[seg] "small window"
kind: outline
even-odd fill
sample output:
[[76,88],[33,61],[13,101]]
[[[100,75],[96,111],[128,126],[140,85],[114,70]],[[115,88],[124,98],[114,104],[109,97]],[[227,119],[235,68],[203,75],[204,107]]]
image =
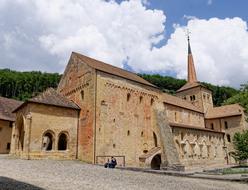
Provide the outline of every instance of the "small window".
[[10,150],[10,145],[12,144],[8,143],[7,144],[7,148],[6,146],[7,150]]
[[141,135],[142,138],[144,136],[144,132],[142,130]]
[[151,97],[151,103],[150,101],[151,107],[153,105],[154,101],[153,97],[152,99]]
[[139,99],[139,103],[142,103],[143,99],[143,96],[140,96]]
[[127,101],[129,101],[131,96],[129,92],[127,95]]
[[127,136],[130,136],[130,131],[128,129],[127,134]]
[[82,90],[80,94],[81,94],[81,100],[84,100],[84,91]]
[[12,122],[9,122],[9,127],[12,128]]
[[231,142],[231,138],[229,134],[227,134],[227,141],[230,142]]
[[211,129],[214,130],[214,125],[215,124],[211,123]]
[[186,96],[184,96],[183,99],[186,100]]
[[225,123],[225,129],[228,129],[228,124],[226,120]]
[[175,121],[176,123],[178,119],[177,116],[177,112],[175,112],[174,115],[175,119],[174,117]]
[[206,99],[206,95],[204,93],[203,95],[203,99],[205,100]]
[[116,146],[116,144],[113,144],[113,148],[117,147]]

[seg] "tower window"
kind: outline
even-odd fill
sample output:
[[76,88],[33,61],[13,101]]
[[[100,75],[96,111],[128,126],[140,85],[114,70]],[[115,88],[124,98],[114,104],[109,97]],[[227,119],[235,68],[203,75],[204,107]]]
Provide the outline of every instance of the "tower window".
[[143,96],[140,96],[139,99],[139,103],[142,103],[143,99]]
[[131,96],[129,92],[127,95],[127,101],[129,101]]
[[228,124],[226,120],[225,123],[225,129],[228,129]]

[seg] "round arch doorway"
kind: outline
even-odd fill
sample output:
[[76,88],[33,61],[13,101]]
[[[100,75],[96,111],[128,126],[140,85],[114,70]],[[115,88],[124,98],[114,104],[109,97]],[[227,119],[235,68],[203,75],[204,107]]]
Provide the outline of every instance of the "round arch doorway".
[[158,170],[160,170],[161,160],[161,154],[158,154],[154,156],[151,161],[151,169]]

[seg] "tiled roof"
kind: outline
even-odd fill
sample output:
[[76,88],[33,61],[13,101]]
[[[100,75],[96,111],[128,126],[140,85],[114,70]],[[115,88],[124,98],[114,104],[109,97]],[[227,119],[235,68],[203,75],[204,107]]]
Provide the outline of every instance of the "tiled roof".
[[162,97],[162,101],[165,103],[181,107],[187,109],[198,112],[203,113],[203,111],[199,108],[195,106],[191,103],[185,100],[175,96],[164,93],[163,93]]
[[80,107],[75,104],[75,103],[69,100],[64,96],[59,93],[54,89],[52,88],[48,88],[48,89],[39,95],[33,98],[28,100],[16,109],[13,111],[16,111],[25,104],[29,103],[27,102],[36,103],[50,105],[55,106],[69,108],[76,109],[80,109]]
[[122,69],[111,65],[97,60],[78,53],[73,52],[74,56],[75,55],[85,63],[91,67],[97,70],[101,71],[118,76],[143,84],[157,88],[156,86],[150,83],[137,75],[136,74]]
[[214,107],[214,108],[208,110],[205,116],[206,119],[211,119],[215,118],[228,117],[233,116],[242,115],[243,111],[243,108],[238,104],[234,104],[230,105],[227,105],[218,107]]
[[174,123],[170,122],[169,125],[172,127],[184,128],[188,129],[192,129],[206,131],[218,133],[225,133],[223,132],[214,130],[205,128],[203,128],[195,126],[182,124],[178,123]]
[[187,82],[186,84],[176,91],[179,92],[192,88],[199,86],[204,86],[198,82],[191,83]]
[[23,102],[12,99],[4,98],[5,97],[0,97],[0,119],[10,121],[15,121],[15,114],[14,114],[11,112],[23,103]]

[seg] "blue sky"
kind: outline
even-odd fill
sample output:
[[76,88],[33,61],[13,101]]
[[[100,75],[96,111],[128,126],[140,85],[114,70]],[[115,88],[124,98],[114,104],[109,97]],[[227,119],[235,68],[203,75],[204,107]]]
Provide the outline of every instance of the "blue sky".
[[248,13],[247,11],[248,5],[248,1],[244,0],[188,0],[150,0],[148,7],[152,9],[161,9],[165,12],[166,16],[166,22],[167,34],[171,34],[174,30],[173,25],[175,23],[186,25],[188,20],[184,18],[184,15],[196,17],[202,19],[208,19],[213,17],[222,18],[227,18],[238,17],[242,18],[247,21],[248,17]]
[[0,68],[8,68],[21,71],[34,70],[63,73],[71,53],[73,51],[101,60],[110,64],[136,72],[149,73],[155,73],[173,76],[177,78],[187,78],[187,41],[185,35],[187,28],[191,33],[191,43],[197,74],[198,80],[220,85],[224,85],[236,87],[248,81],[248,51],[247,12],[248,2],[244,0],[134,0],[127,1],[117,0],[93,0],[89,1],[83,0],[14,0],[10,1],[0,0],[0,49]]

